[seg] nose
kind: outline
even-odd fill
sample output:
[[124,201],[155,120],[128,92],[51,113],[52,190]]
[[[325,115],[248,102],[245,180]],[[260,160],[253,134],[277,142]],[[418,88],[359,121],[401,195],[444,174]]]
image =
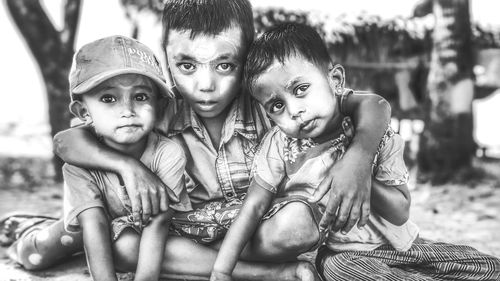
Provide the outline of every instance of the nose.
[[292,119],[296,119],[300,117],[305,112],[305,108],[303,104],[304,103],[299,100],[294,100],[288,102],[287,106],[289,113],[292,118]]
[[216,79],[215,75],[212,70],[208,65],[203,65],[200,69],[197,74],[198,74],[198,89],[203,92],[213,92],[215,89],[215,79]]
[[135,110],[133,101],[129,99],[123,99],[120,105],[120,113],[121,117],[125,117],[127,118],[135,116]]

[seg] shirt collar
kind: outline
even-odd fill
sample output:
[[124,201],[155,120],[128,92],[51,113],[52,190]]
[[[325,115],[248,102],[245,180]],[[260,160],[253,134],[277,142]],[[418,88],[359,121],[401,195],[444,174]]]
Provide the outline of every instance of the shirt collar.
[[[251,107],[250,95],[242,94],[234,100],[225,120],[221,137],[222,143],[227,143],[234,135],[238,134],[251,141],[255,141],[258,139],[255,121],[253,117]],[[192,127],[194,131],[200,138],[204,138],[203,133],[203,126],[199,118],[186,101],[178,100],[179,110],[175,116],[174,120],[171,124],[168,136],[173,136],[181,133],[188,128]]]

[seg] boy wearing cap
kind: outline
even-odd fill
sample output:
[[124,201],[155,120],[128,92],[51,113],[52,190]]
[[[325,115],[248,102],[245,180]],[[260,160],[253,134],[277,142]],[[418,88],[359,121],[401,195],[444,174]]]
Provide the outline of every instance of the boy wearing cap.
[[[255,100],[246,94],[241,82],[241,72],[247,49],[254,37],[252,10],[249,0],[171,0],[165,2],[163,27],[164,47],[174,88],[183,98],[173,119],[167,118],[167,122],[159,122],[158,126],[183,148],[188,158],[186,169],[189,196],[195,210],[174,217],[173,224],[182,237],[169,237],[164,266],[165,272],[184,274],[210,275],[218,244],[237,213],[250,182],[250,172],[254,154],[263,135],[270,127],[269,121]],[[366,105],[359,96],[351,95],[344,102],[346,111],[355,115],[356,133],[351,148],[337,168],[332,170],[327,180],[321,185],[325,188],[310,200],[319,200],[330,186],[334,185],[336,203],[331,205],[331,212],[325,212],[322,225],[328,226],[335,216],[334,229],[349,230],[358,221],[362,226],[368,217],[370,161],[357,162],[357,158],[365,160],[367,152],[372,158],[389,119],[389,108],[384,100],[374,95]],[[145,219],[159,210],[157,193],[163,189],[161,182],[139,163],[104,147],[88,136],[87,131],[76,129],[61,133],[55,139],[55,150],[60,157],[69,163],[80,166],[112,170],[121,175],[132,200],[134,211],[143,210],[141,218]],[[311,248],[316,241],[311,233],[315,231],[306,204],[287,204],[266,221],[254,236],[253,243],[246,254],[246,260],[288,261]],[[242,279],[247,280],[248,273],[254,276],[256,271],[251,267],[249,271],[240,270]],[[283,239],[282,233],[300,233],[291,239]],[[335,211],[340,204],[338,215]]]
[[[69,236],[73,232],[82,232],[84,245],[91,274],[94,280],[116,280],[113,253],[138,252],[139,260],[137,266],[135,280],[157,280],[159,276],[171,217],[175,211],[187,211],[192,209],[185,186],[183,173],[185,168],[186,158],[181,147],[177,144],[153,131],[156,119],[170,94],[166,87],[163,74],[157,59],[150,49],[136,40],[121,36],[111,36],[92,42],[84,46],[76,53],[69,78],[71,99],[70,110],[74,115],[91,127],[93,132],[103,145],[139,160],[162,180],[167,187],[162,203],[168,206],[166,212],[161,212],[147,223],[141,223],[133,219],[130,200],[123,185],[121,177],[115,173],[99,170],[82,168],[67,164],[63,165],[64,187],[64,226]],[[28,262],[36,262],[36,259],[28,257]]]

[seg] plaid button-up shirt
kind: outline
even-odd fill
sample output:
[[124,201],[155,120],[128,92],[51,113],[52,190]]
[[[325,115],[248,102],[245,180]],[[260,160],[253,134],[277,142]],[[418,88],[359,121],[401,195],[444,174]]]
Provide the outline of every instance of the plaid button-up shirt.
[[183,147],[187,158],[186,171],[186,185],[191,200],[194,204],[222,198],[230,201],[239,197],[242,193],[246,193],[250,180],[250,171],[257,146],[265,133],[269,129],[271,124],[265,113],[258,103],[248,95],[244,94],[234,100],[229,111],[222,130],[220,147],[214,147],[206,129],[198,117],[189,105],[180,101],[177,104],[179,110],[169,124],[169,131],[168,136]]

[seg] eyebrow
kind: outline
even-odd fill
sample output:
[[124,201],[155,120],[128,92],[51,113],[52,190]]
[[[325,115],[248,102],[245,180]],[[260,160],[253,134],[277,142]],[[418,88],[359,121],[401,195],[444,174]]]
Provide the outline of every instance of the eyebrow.
[[[173,57],[176,61],[188,60],[195,61],[197,62],[198,60],[192,56],[188,54],[183,53],[179,53]],[[223,54],[219,54],[213,61],[228,59],[233,59],[238,58],[238,56],[230,53],[221,53]]]
[[195,60],[192,56],[182,53],[178,54],[173,57],[175,60]]
[[292,79],[288,82],[286,83],[285,88],[287,90],[289,90],[294,87],[294,85],[298,84],[303,77],[302,76],[298,76]]

